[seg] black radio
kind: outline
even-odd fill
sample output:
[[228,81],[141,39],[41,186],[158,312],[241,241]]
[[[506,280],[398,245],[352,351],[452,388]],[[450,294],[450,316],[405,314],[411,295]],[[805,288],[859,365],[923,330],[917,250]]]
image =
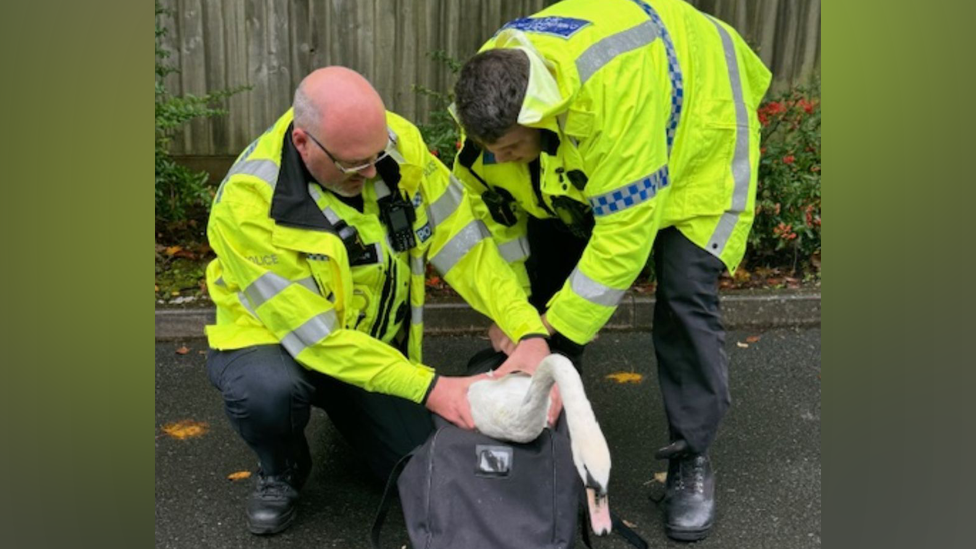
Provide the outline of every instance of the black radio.
[[495,187],[483,192],[481,196],[493,220],[502,225],[509,227],[514,226],[518,220],[514,210],[515,201],[512,195],[505,189]]
[[397,192],[379,201],[381,218],[389,233],[390,244],[396,252],[402,252],[412,249],[416,243],[413,226],[417,217],[412,204],[404,199]]

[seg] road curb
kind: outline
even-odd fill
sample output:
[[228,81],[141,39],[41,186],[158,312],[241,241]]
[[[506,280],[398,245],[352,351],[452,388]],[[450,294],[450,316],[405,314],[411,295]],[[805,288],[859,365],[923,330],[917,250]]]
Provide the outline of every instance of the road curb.
[[[819,326],[821,321],[821,293],[786,291],[769,291],[753,293],[732,292],[720,294],[724,325],[728,330],[756,328]],[[483,334],[490,324],[486,318],[463,303],[434,303],[424,306],[425,334]],[[155,339],[158,341],[204,337],[204,326],[214,321],[215,309],[160,310],[155,311]],[[618,331],[642,331],[652,329],[655,298],[634,294],[627,294],[604,329]]]

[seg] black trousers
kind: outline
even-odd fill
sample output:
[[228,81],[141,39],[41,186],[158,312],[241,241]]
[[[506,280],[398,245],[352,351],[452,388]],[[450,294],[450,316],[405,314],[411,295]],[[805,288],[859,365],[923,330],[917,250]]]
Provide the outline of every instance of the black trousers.
[[[728,385],[728,359],[724,349],[725,331],[722,325],[718,297],[718,280],[724,269],[724,263],[691,242],[675,228],[666,228],[657,234],[653,250],[657,283],[653,341],[658,364],[659,381],[672,440],[685,439],[694,452],[705,452],[714,439],[720,422],[730,404]],[[529,218],[528,233],[531,255],[526,264],[532,286],[532,303],[541,311],[554,293],[560,289],[580,258],[586,242],[560,229],[560,221]],[[567,345],[556,341],[552,346],[555,351]],[[570,351],[578,353],[577,360],[581,358],[582,350],[574,349],[570,341]]]
[[263,472],[270,475],[280,474],[292,466],[307,472],[311,465],[311,458],[304,430],[310,419],[311,405],[324,409],[337,429],[368,465],[378,480],[385,481],[397,460],[426,440],[433,428],[430,412],[420,405],[394,396],[371,393],[300,365],[279,345],[262,345],[231,351],[210,351],[207,363],[208,374],[212,383],[223,395],[226,414],[232,426],[257,455]]

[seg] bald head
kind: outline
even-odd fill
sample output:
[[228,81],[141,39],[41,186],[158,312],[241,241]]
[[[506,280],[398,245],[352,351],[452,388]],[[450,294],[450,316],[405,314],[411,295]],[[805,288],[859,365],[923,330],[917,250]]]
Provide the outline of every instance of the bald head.
[[314,71],[303,80],[296,91],[294,102],[295,126],[310,132],[338,157],[352,160],[368,158],[384,147],[387,140],[385,106],[380,96],[368,81],[358,73],[345,67],[331,66]]

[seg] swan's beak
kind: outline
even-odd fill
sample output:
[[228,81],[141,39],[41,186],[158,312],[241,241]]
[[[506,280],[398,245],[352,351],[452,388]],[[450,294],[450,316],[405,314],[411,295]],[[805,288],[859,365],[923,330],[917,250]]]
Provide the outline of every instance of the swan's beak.
[[612,521],[609,509],[607,494],[598,495],[595,490],[591,488],[586,488],[591,528],[596,535],[602,536],[610,533],[612,528]]

